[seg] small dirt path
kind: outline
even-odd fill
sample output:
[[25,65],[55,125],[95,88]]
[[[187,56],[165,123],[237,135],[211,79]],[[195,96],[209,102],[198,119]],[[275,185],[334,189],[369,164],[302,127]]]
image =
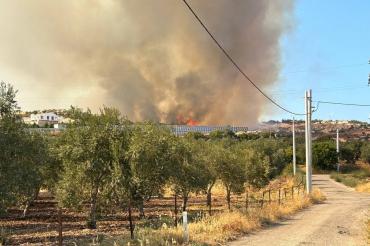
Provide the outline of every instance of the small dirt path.
[[329,175],[313,175],[313,186],[321,189],[327,197],[327,200],[322,204],[315,205],[298,213],[290,218],[267,228],[263,230],[249,235],[229,244],[230,246],[253,245],[264,245],[285,246],[296,245],[345,246],[358,246],[367,245],[364,222],[368,215],[370,207],[370,195],[365,193],[359,193],[345,186],[330,179]]

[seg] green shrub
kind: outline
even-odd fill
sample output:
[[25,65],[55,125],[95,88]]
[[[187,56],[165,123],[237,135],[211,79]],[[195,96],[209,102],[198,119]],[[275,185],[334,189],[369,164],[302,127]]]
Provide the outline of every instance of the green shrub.
[[364,144],[363,144],[361,148],[361,159],[366,162],[370,163],[370,144],[368,143]]
[[314,143],[313,147],[312,156],[313,167],[317,169],[330,170],[336,169],[335,168],[338,160],[338,156],[336,150],[336,148],[334,142],[328,141],[324,141],[326,142],[318,142]]

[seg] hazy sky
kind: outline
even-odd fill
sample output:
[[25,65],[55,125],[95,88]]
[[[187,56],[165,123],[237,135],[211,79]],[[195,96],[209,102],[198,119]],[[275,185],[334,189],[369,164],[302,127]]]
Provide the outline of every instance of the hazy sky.
[[[162,0],[156,2],[149,0],[133,0],[117,1],[113,0],[75,1],[69,0],[57,2],[42,0],[27,1],[17,0],[0,0],[0,79],[13,84],[19,89],[19,102],[23,109],[64,108],[74,105],[96,109],[104,104],[118,107],[131,118],[140,120],[146,118],[170,122],[179,116],[215,124],[251,124],[258,120],[291,118],[291,116],[274,107],[260,96],[235,70],[225,59],[180,1]],[[364,0],[347,1],[327,0],[291,0],[232,1],[224,0],[194,1],[189,1],[220,40],[251,77],[274,98],[293,111],[303,112],[303,97],[305,88],[312,88],[314,100],[370,104],[370,88],[366,86],[370,68],[368,61],[370,57],[370,1]],[[370,108],[359,108],[321,105],[314,118],[368,120]]]

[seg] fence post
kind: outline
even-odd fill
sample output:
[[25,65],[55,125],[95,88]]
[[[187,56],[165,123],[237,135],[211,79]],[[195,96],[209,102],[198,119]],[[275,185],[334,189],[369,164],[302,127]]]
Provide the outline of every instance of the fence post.
[[297,187],[298,189],[298,193],[297,191],[298,194],[298,198],[300,194],[300,189],[301,185],[298,185]]
[[285,187],[284,189],[284,197],[286,200],[287,196],[287,191]]
[[264,197],[265,191],[263,191],[262,194],[261,207],[262,208],[263,208],[264,202]]
[[278,202],[279,206],[281,202],[280,200],[280,196],[281,190],[279,187],[278,192]]
[[174,217],[175,222],[174,220],[175,224],[175,226],[176,228],[178,224],[177,221],[177,213],[178,215],[177,206],[177,193],[175,193],[174,200],[175,209],[174,214],[175,212],[175,219]]
[[246,212],[248,212],[249,203],[248,190],[246,191],[245,206]]
[[63,229],[62,220],[62,208],[59,207],[58,210],[58,245],[61,246],[62,246],[63,242],[63,237],[62,233]]
[[269,189],[268,193],[269,191],[269,203],[271,203],[271,189]]

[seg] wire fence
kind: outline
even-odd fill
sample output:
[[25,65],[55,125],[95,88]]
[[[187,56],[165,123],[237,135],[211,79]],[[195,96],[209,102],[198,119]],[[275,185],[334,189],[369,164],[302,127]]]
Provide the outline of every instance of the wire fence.
[[[245,196],[244,206],[246,210],[253,208],[262,208],[267,205],[272,204],[276,204],[280,205],[290,200],[300,197],[304,196],[305,192],[304,193],[305,186],[303,182],[301,182],[297,185],[293,185],[289,187],[282,187],[267,189],[257,193],[249,192],[246,193]],[[240,208],[242,206],[239,204]]]

